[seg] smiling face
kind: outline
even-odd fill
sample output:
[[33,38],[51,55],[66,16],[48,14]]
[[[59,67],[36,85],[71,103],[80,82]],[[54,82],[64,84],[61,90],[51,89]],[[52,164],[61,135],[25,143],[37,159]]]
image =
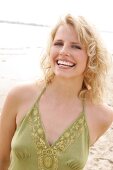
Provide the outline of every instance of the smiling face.
[[72,26],[68,24],[64,24],[59,27],[55,35],[50,51],[50,56],[51,66],[55,76],[58,76],[68,78],[76,77],[80,76],[83,77],[83,74],[85,70],[87,62],[87,55],[85,49],[82,45],[78,40],[77,34],[75,30]]

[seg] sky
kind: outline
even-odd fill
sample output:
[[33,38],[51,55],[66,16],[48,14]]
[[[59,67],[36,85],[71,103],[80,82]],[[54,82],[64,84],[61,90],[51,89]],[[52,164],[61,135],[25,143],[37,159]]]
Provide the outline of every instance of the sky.
[[113,17],[112,0],[0,0],[0,20],[15,21],[30,23],[34,23],[46,25],[51,25],[55,24],[58,18],[66,13],[70,13],[76,16],[78,15],[82,15],[84,16],[96,26],[102,34],[104,38],[110,49],[113,49],[112,45],[113,43]]

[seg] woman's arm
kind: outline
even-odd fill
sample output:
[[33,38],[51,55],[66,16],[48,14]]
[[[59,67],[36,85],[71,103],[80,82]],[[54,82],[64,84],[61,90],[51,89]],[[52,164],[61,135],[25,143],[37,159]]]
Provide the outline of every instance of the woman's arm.
[[112,123],[113,121],[113,107],[111,107],[105,104],[101,105],[95,105],[92,107],[91,108],[88,112],[89,112],[88,117],[88,122],[90,134],[90,145],[92,145],[105,133]]
[[7,97],[3,107],[2,111],[0,115],[0,170],[7,170],[10,162],[10,158],[11,144],[12,138],[15,132],[16,126],[16,119],[18,104],[18,100],[17,96],[18,96],[16,92],[17,90],[18,89],[14,89],[10,91]]

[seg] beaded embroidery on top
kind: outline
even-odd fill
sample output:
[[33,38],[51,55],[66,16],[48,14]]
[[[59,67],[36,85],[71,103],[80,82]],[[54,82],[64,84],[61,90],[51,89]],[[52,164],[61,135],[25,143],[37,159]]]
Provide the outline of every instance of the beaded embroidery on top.
[[86,123],[84,114],[77,119],[77,121],[76,121],[65,131],[64,132],[54,144],[50,146],[47,143],[43,128],[41,124],[41,122],[39,112],[37,106],[38,105],[34,105],[32,112],[29,117],[29,121],[31,129],[33,140],[35,144],[37,152],[38,166],[40,170],[58,170],[58,156],[57,158],[58,153],[64,152],[77,138],[81,135],[82,131],[87,125]]

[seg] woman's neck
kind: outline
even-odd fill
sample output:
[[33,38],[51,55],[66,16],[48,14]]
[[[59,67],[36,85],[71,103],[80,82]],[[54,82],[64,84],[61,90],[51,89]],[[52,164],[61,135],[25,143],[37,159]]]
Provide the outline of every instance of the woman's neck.
[[80,90],[81,90],[83,81],[83,77],[82,79],[67,79],[65,80],[61,78],[62,79],[56,78],[54,78],[54,79],[50,85],[50,87],[53,92],[54,89],[54,92],[55,96],[56,96],[66,99],[78,98]]

